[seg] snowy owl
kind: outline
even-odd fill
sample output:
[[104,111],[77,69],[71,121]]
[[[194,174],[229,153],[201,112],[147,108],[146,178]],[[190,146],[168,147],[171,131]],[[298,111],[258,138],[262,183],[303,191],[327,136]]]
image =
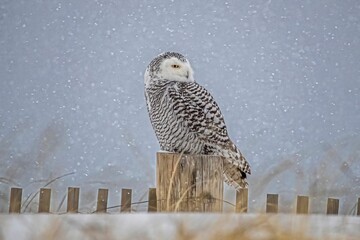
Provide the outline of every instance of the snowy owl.
[[203,87],[194,81],[193,70],[188,60],[181,54],[174,52],[166,52],[159,55],[151,61],[146,70],[144,76],[146,102],[151,122],[162,150],[172,152],[190,154],[216,155],[224,158],[224,177],[226,182],[238,189],[247,187],[246,175],[251,173],[249,164],[242,154],[229,137],[223,116],[217,104],[210,93]]

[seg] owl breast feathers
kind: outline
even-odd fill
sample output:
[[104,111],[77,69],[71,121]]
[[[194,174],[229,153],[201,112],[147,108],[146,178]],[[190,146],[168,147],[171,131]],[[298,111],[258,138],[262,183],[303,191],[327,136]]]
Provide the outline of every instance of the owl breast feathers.
[[171,52],[166,52],[158,56],[150,63],[145,72],[145,96],[150,119],[162,150],[166,151],[189,154],[201,154],[222,156],[224,160],[224,177],[226,182],[238,189],[247,187],[246,174],[250,174],[250,166],[239,150],[233,143],[229,137],[223,116],[217,104],[209,92],[193,80],[193,71],[188,60],[182,54]]

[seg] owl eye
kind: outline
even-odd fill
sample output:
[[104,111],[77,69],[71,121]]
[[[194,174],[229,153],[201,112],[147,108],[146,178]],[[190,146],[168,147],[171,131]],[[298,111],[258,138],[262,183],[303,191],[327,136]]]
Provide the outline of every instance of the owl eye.
[[176,64],[171,65],[172,68],[180,68],[180,65]]

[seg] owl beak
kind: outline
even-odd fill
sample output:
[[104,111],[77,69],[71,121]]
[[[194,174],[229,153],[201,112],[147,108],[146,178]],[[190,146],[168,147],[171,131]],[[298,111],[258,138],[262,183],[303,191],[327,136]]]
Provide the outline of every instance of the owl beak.
[[189,77],[189,71],[187,71],[186,76],[187,80]]

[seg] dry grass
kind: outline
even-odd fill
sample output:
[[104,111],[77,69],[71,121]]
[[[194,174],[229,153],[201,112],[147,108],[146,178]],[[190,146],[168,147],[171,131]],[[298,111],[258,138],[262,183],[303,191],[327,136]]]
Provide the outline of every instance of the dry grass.
[[[110,215],[108,219],[102,215],[95,215],[92,221],[82,222],[82,218],[69,218],[57,215],[52,217],[45,227],[37,231],[30,231],[39,227],[38,221],[30,220],[24,222],[23,227],[28,228],[28,239],[151,239],[163,239],[190,240],[205,239],[210,240],[221,239],[225,240],[240,239],[319,239],[312,236],[311,229],[304,218],[304,224],[288,224],[278,218],[268,215],[259,215],[246,219],[234,219],[233,215],[224,214],[220,217],[212,215],[204,214],[196,220],[188,221],[188,218],[181,215],[170,214],[162,219],[154,218],[143,225],[133,220],[133,226],[124,224],[127,220],[123,216],[118,220],[113,221],[116,216]],[[290,174],[290,180],[296,184],[289,192],[282,192],[281,186],[276,192],[280,194],[280,212],[293,212],[294,203],[288,202],[281,202],[281,194],[295,194],[311,195],[311,212],[324,213],[325,209],[324,203],[328,197],[343,197],[340,207],[347,214],[355,213],[355,202],[360,193],[355,193],[353,189],[359,190],[359,177],[352,166],[357,166],[360,158],[360,139],[355,138],[344,138],[334,145],[322,144],[295,154],[281,160],[276,164],[268,168],[266,172],[251,177],[257,180],[251,180],[250,198],[250,211],[257,207],[257,212],[262,211],[260,205],[265,205],[265,194],[283,174]],[[52,188],[58,188],[57,182],[62,176],[54,172],[46,172],[56,166],[51,157],[61,144],[57,139],[61,139],[62,125],[53,124],[44,129],[40,139],[29,151],[19,155],[14,155],[10,166],[1,172],[0,181],[0,212],[7,212],[9,197],[8,186],[17,186],[28,188],[48,186]],[[93,212],[93,207],[87,207],[91,205],[95,207],[96,193],[93,186],[102,185],[112,185],[117,188],[121,183],[96,181],[87,182],[88,190],[82,193],[80,199],[80,205],[89,202],[84,212]],[[37,212],[37,192],[32,192],[25,195],[22,212]],[[0,141],[0,161],[5,161],[5,156],[9,156],[8,148],[17,136],[10,134]],[[29,170],[23,167],[30,158],[38,162],[37,168],[30,170],[35,172],[34,179],[30,183],[24,177]],[[360,234],[351,236],[340,231],[333,236],[334,231],[322,233],[329,239],[360,239]],[[0,215],[0,240],[5,239],[7,232],[6,225],[6,219]],[[60,196],[62,200],[58,201],[56,211],[61,211],[63,201],[66,197],[65,192]],[[146,201],[140,201],[145,208],[133,206],[133,210],[140,211],[146,211]],[[317,163],[309,169],[303,168],[311,164],[303,162],[309,159]],[[27,125],[19,125],[16,132],[21,135]],[[130,230],[138,225],[143,227],[136,231]],[[251,199],[263,199],[254,203]],[[171,238],[165,236],[170,230]],[[146,198],[146,192],[140,199]],[[290,219],[283,215],[279,215],[285,219]],[[349,151],[344,156],[344,151]],[[25,187],[22,183],[28,183]],[[151,217],[156,215],[147,214]],[[315,160],[313,156],[318,156]]]
[[21,215],[8,217],[0,216],[0,239],[17,239],[24,233],[28,239],[95,239],[120,239],[124,240],[133,239],[145,240],[150,239],[159,240],[163,239],[170,240],[232,240],[239,239],[244,240],[249,239],[253,240],[262,239],[276,240],[295,239],[303,240],[318,239],[359,239],[360,235],[360,219],[355,217],[339,218],[340,217],[285,215],[223,214],[147,214],[86,215],[74,214],[76,215]]
[[[357,162],[360,157],[360,152],[356,150],[353,146],[349,147],[348,145],[360,146],[360,140],[356,138],[347,138],[341,140],[339,144],[333,145],[326,144],[315,146],[311,149],[294,155],[282,160],[268,169],[266,173],[256,177],[257,181],[252,182],[250,192],[250,212],[262,212],[265,205],[265,193],[282,174],[287,174],[295,172],[291,177],[297,185],[289,192],[285,192],[281,188],[277,191],[272,191],[280,194],[280,212],[295,212],[295,203],[296,195],[310,195],[310,211],[313,213],[324,213],[326,208],[326,201],[328,197],[334,197],[341,198],[340,214],[355,214],[357,197],[356,192],[351,190],[359,179],[351,166],[356,166]],[[8,212],[7,207],[9,194],[8,189],[3,186],[17,186],[21,183],[16,183],[14,179],[24,180],[19,175],[25,175],[24,168],[19,169],[21,164],[24,164],[20,157],[20,161],[16,161],[5,171],[5,175],[0,178],[2,185],[0,189],[0,212]],[[52,141],[48,142],[44,139],[56,138],[59,134],[55,127],[52,125],[45,129],[41,136],[43,140],[39,142],[40,147],[38,153],[30,153],[25,156],[33,155],[45,165],[46,160],[51,154],[41,153],[43,148],[51,152],[55,151],[58,141]],[[85,212],[89,213],[94,212],[94,207],[96,204],[96,190],[90,185],[98,185],[99,181],[87,182],[88,188],[80,187],[86,190],[81,193],[81,212]],[[38,191],[26,194],[22,207],[22,212],[36,212],[38,205],[37,201]],[[41,187],[51,186],[53,188],[57,187],[56,183],[59,179],[68,177],[67,174],[60,176],[56,176],[53,172],[47,179],[35,180],[27,186],[23,187],[25,189],[35,184]],[[314,167],[310,172],[302,169],[298,162],[304,161],[299,156],[303,159],[311,158],[312,155],[321,156],[317,161],[319,165]],[[145,199],[147,195],[146,191],[140,198],[139,202],[143,204],[135,204],[132,206],[134,211],[146,211],[147,208]],[[63,201],[66,197],[65,190],[61,195],[61,201],[58,200],[55,209],[52,199],[52,208],[54,212],[64,211]],[[6,147],[9,147],[9,142],[0,142],[0,152],[6,153]],[[227,211],[233,212],[234,205],[224,200]],[[346,147],[351,150],[347,155],[343,156],[339,153],[340,149]],[[282,202],[282,194],[287,194],[287,199],[293,199],[292,202],[287,201]],[[107,186],[109,184],[117,188],[118,184],[105,182],[100,184]],[[109,204],[109,208],[117,210],[115,205]],[[251,199],[259,199],[262,201],[252,202]],[[235,202],[232,198],[230,202]]]
[[[0,185],[0,213],[8,212],[8,205],[9,201],[10,187],[19,187],[23,189],[23,195],[22,212],[36,212],[38,208],[38,192],[41,187],[49,187],[53,190],[51,193],[51,209],[55,212],[61,212],[65,211],[64,201],[66,197],[66,191],[67,187],[73,185],[81,187],[81,212],[93,212],[96,201],[96,188],[108,188],[113,193],[109,196],[114,199],[114,192],[120,196],[120,190],[119,185],[129,187],[136,189],[135,194],[142,200],[146,195],[147,186],[138,181],[135,181],[125,175],[123,166],[109,166],[104,164],[102,171],[96,172],[95,176],[90,176],[86,178],[79,176],[80,174],[64,169],[78,169],[73,166],[66,167],[62,159],[56,159],[57,151],[63,150],[66,140],[66,126],[61,122],[51,122],[40,130],[40,135],[28,137],[32,123],[24,121],[17,124],[6,134],[0,140]],[[139,165],[145,166],[149,166],[149,160],[138,156],[142,154],[138,149],[134,149],[134,144],[130,144],[133,150],[132,153],[136,155],[136,161],[140,161]],[[152,179],[151,168],[143,168],[147,171],[144,175],[144,182],[151,182]],[[135,211],[144,211],[147,207],[139,204],[133,207]],[[81,179],[74,184],[72,179]],[[130,136],[126,136],[125,141],[129,141]],[[115,201],[110,200],[110,204]],[[58,169],[62,169],[60,173]]]

